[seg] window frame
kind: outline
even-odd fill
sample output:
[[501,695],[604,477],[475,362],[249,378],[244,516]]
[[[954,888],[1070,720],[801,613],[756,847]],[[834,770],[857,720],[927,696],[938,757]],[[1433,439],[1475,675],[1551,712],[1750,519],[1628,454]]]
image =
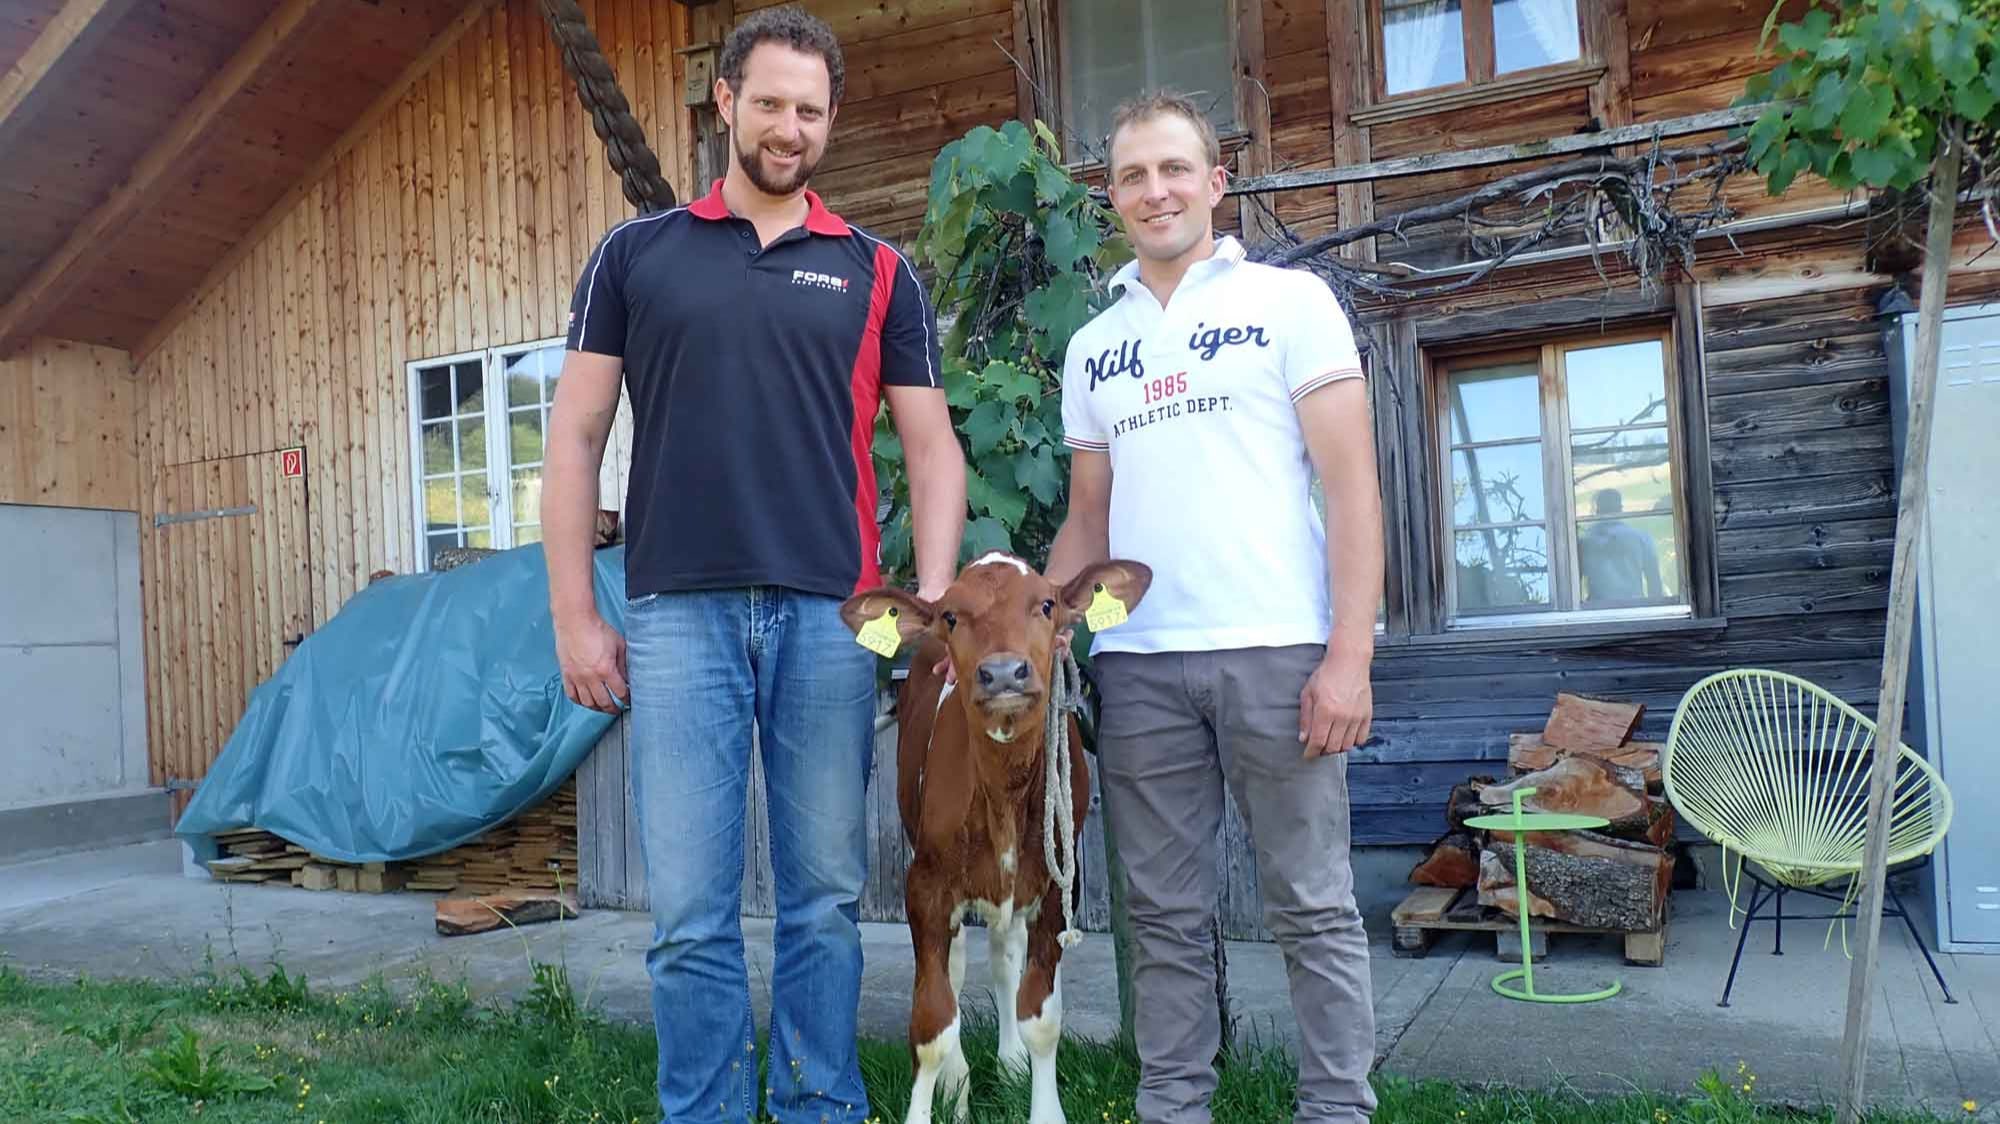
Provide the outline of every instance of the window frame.
[[[1250,44],[1246,39],[1246,17],[1256,17],[1255,31],[1261,36],[1261,7],[1256,0],[1221,0],[1229,42],[1229,101],[1233,123],[1229,128],[1217,130],[1223,164],[1230,163],[1239,151],[1253,143],[1261,108],[1245,93],[1244,75],[1262,76],[1262,43]],[[1069,114],[1070,70],[1064,32],[1068,5],[1091,0],[1022,0],[1017,6],[1017,25],[1026,16],[1019,10],[1023,5],[1041,7],[1047,42],[1050,74],[1045,81],[1049,123],[1063,142],[1066,168],[1076,175],[1087,178],[1107,172],[1106,163],[1095,155],[1076,154],[1076,142],[1092,145],[1100,143],[1101,138],[1070,137],[1075,125]],[[1023,115],[1032,116],[1032,106],[1023,105]]]
[[[1699,283],[1685,280],[1648,294],[1634,290],[1547,298],[1526,309],[1515,307],[1373,315],[1357,323],[1371,380],[1382,383],[1374,397],[1378,466],[1383,483],[1388,606],[1378,644],[1385,648],[1450,646],[1510,650],[1523,642],[1545,648],[1600,643],[1607,637],[1716,632],[1726,627],[1717,572],[1717,505],[1709,440]],[[1686,603],[1670,607],[1525,613],[1513,617],[1453,618],[1444,582],[1457,556],[1447,507],[1449,431],[1439,425],[1440,360],[1538,346],[1545,340],[1601,343],[1626,332],[1662,332],[1672,348],[1664,357],[1670,410],[1678,412],[1670,432]]]
[[[1688,543],[1689,531],[1685,428],[1675,388],[1678,365],[1672,325],[1661,322],[1606,331],[1558,330],[1493,345],[1472,341],[1436,348],[1430,355],[1432,373],[1427,406],[1436,436],[1433,501],[1442,578],[1440,620],[1451,630],[1530,626],[1552,621],[1568,623],[1683,618],[1695,612]],[[1639,342],[1659,342],[1675,541],[1675,577],[1681,601],[1666,605],[1587,608],[1581,602],[1581,578],[1576,536],[1580,526],[1574,486],[1574,433],[1568,413],[1567,353]],[[1449,504],[1454,446],[1449,419],[1449,388],[1454,372],[1495,366],[1507,363],[1531,363],[1538,371],[1538,414],[1544,508],[1541,519],[1547,551],[1550,601],[1547,607],[1467,613],[1457,605],[1456,527]]]
[[1598,47],[1593,41],[1589,6],[1600,0],[1576,0],[1578,54],[1575,58],[1497,74],[1497,49],[1493,18],[1493,0],[1460,0],[1461,38],[1465,69],[1464,77],[1456,82],[1423,87],[1392,93],[1387,92],[1388,58],[1383,0],[1362,0],[1373,61],[1368,78],[1371,105],[1392,106],[1408,101],[1426,102],[1441,98],[1475,96],[1489,91],[1498,96],[1511,95],[1518,86],[1537,86],[1553,78],[1591,73],[1601,69],[1596,60]]
[[[486,523],[491,532],[491,549],[506,550],[522,544],[516,543],[512,504],[513,463],[509,415],[515,411],[506,397],[505,364],[510,358],[542,349],[566,347],[566,337],[556,336],[405,361],[404,367],[408,408],[407,446],[412,457],[410,515],[417,551],[417,572],[430,572],[429,530],[426,515],[422,401],[422,376],[428,371],[474,361],[479,362],[482,376],[483,422],[487,452],[485,469],[487,510]],[[546,462],[546,416],[543,429],[544,466]]]

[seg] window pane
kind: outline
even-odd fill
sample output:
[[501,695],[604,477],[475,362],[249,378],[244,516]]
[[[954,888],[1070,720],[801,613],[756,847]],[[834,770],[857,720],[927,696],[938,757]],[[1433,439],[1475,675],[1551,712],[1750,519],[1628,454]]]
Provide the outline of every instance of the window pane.
[[485,421],[482,416],[457,421],[459,444],[459,467],[463,470],[483,470],[487,463]]
[[516,546],[538,543],[542,540],[538,524],[517,524],[514,529],[514,536],[513,540]]
[[420,371],[420,378],[421,421],[448,417],[452,414],[451,370],[447,365]]
[[1583,608],[1597,608],[1677,602],[1680,598],[1678,545],[1671,514],[1635,517],[1585,520],[1579,528],[1577,549]]
[[442,528],[456,528],[460,523],[457,485],[452,477],[428,480],[424,485],[426,531],[435,532]]
[[539,468],[514,471],[512,478],[512,519],[518,523],[538,522],[541,500],[542,476]]
[[454,371],[456,412],[461,415],[480,413],[484,408],[482,365],[477,360],[455,365]]
[[530,409],[512,411],[508,416],[510,435],[510,464],[515,466],[539,463],[544,459],[543,414],[538,406]]
[[1466,77],[1460,4],[1458,0],[1385,0],[1383,16],[1384,29],[1385,89],[1390,95],[1462,82]]
[[427,535],[429,565],[434,569],[438,563],[441,551],[461,545],[460,541],[461,535],[456,531]]
[[492,536],[490,528],[479,528],[468,531],[465,536],[466,541],[465,545],[472,548],[487,549],[492,548]]
[[423,475],[435,475],[449,473],[456,469],[451,429],[448,423],[425,424],[422,429]]
[[552,401],[563,358],[564,348],[558,344],[508,357],[505,364],[509,406],[538,405]]
[[1456,451],[1453,455],[1452,497],[1454,526],[1541,521],[1545,516],[1546,507],[1541,442],[1513,445],[1493,446]]
[[1496,74],[1575,60],[1580,57],[1580,39],[1576,0],[1493,0]]
[[1532,363],[1518,363],[1452,373],[1450,393],[1451,434],[1453,444],[1541,437],[1541,425],[1538,367]]
[[1571,451],[1575,506],[1579,519],[1594,515],[1616,516],[1622,513],[1671,512],[1674,508],[1668,434],[1664,427],[1649,427],[1592,435],[1578,440]]
[[1545,530],[1537,526],[1456,533],[1456,572],[1457,610],[1462,613],[1530,608],[1549,605],[1549,580]]
[[459,478],[460,518],[461,523],[468,526],[488,523],[490,519],[490,507],[487,495],[487,481],[484,472],[462,474]]
[[1665,391],[1664,356],[1661,340],[1654,339],[1601,347],[1576,348],[1565,352],[1565,361],[1570,427],[1573,431],[1647,423],[1664,424],[1668,419]]
[[1092,0],[1062,5],[1063,93],[1070,136],[1064,138],[1067,156],[1080,140],[1092,156],[1101,156],[1112,110],[1139,88],[1172,87],[1192,97],[1220,132],[1234,127],[1234,101],[1230,52],[1230,6],[1209,0]]

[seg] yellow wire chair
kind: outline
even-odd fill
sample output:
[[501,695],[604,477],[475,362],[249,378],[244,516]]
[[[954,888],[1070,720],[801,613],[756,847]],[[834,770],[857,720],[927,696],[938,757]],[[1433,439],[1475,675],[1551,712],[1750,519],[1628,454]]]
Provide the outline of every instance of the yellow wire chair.
[[[1770,919],[1775,928],[1773,955],[1782,955],[1782,923],[1786,920],[1841,920],[1851,917],[1860,891],[1876,725],[1855,709],[1812,682],[1784,672],[1751,668],[1717,672],[1692,685],[1677,706],[1662,759],[1663,789],[1678,815],[1723,848],[1723,881],[1730,900],[1730,925],[1736,928],[1738,892],[1746,870],[1756,884],[1719,1005],[1727,1008],[1751,922]],[[1902,744],[1890,795],[1888,868],[1926,863],[1947,831],[1953,814],[1953,799],[1936,769]],[[1949,1003],[1955,1003],[1937,965],[1892,886],[1883,916],[1901,916]],[[1786,893],[1804,893],[1840,903],[1839,913],[1808,915],[1784,913]],[[1729,870],[1732,851],[1738,868],[1733,884]],[[1830,883],[1847,882],[1841,894],[1830,892]],[[1767,902],[1774,907],[1767,918],[1758,915]]]

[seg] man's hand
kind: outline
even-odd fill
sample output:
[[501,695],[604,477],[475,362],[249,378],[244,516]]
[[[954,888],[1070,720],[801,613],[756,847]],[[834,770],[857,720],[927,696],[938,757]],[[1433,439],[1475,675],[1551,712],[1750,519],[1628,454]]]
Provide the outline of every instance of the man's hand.
[[626,676],[626,649],[624,638],[599,615],[593,612],[567,621],[559,619],[556,624],[556,647],[567,697],[583,706],[615,715],[630,702]]
[[[932,674],[942,674],[947,685],[956,683],[955,668],[951,662],[948,648],[946,653],[932,668]],[[948,584],[940,586],[926,586],[921,584],[918,593],[919,598],[933,605],[943,596],[948,588]]]
[[1307,758],[1347,752],[1367,739],[1372,718],[1372,692],[1368,661],[1344,658],[1330,651],[1312,674],[1301,693],[1300,740],[1305,746],[1303,756]]

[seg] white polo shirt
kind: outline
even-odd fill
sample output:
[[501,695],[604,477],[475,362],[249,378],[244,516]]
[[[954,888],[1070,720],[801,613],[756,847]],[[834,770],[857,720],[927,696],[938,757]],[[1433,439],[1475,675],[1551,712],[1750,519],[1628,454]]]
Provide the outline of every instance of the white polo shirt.
[[1331,624],[1324,527],[1310,497],[1314,471],[1296,413],[1296,402],[1316,389],[1363,374],[1350,324],[1327,284],[1315,274],[1245,261],[1241,242],[1224,235],[1211,258],[1193,264],[1163,309],[1130,262],[1109,283],[1122,297],[1074,335],[1065,355],[1063,382],[1064,441],[1074,449],[1108,453],[1113,471],[1109,517],[1109,554],[1144,562],[1154,571],[1151,588],[1126,622],[1095,635],[1092,650],[1143,652],[1209,650],[1327,642]]

